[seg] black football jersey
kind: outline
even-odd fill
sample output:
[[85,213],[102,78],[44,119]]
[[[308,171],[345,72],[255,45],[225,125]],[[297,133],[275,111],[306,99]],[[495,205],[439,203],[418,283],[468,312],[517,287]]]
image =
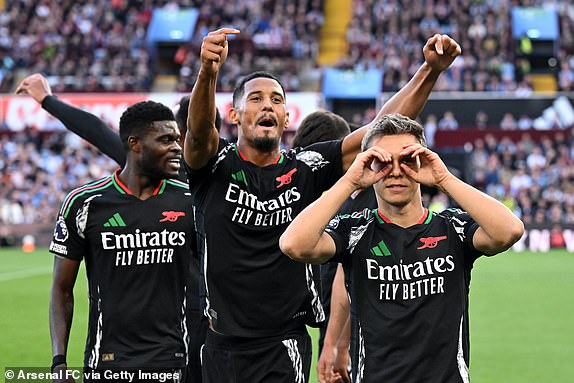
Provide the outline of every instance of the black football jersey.
[[279,250],[279,237],[297,214],[327,190],[342,174],[341,141],[328,142],[281,152],[274,164],[262,168],[244,159],[235,144],[220,138],[218,153],[206,166],[199,170],[189,170],[190,187],[196,212],[196,224],[205,290],[205,313],[210,319],[214,330],[224,335],[243,337],[262,337],[280,335],[308,324],[312,325],[324,320],[324,311],[321,304],[318,267],[291,260]]
[[326,229],[336,243],[337,254],[333,260],[342,262],[349,285],[352,314],[352,357],[354,382],[468,382],[469,347],[468,300],[471,271],[474,262],[480,254],[472,245],[472,238],[478,226],[468,214],[458,209],[449,209],[437,214],[426,210],[419,223],[407,228],[393,224],[376,209],[335,216]]
[[75,189],[68,194],[61,207],[49,251],[59,256],[85,262],[89,293],[89,324],[84,358],[86,367],[94,369],[123,368],[180,368],[185,366],[187,357],[186,342],[188,336],[186,314],[188,289],[197,289],[197,286],[189,286],[189,274],[193,242],[193,213],[188,185],[177,180],[163,180],[149,199],[141,200],[134,196],[118,178],[117,173]]

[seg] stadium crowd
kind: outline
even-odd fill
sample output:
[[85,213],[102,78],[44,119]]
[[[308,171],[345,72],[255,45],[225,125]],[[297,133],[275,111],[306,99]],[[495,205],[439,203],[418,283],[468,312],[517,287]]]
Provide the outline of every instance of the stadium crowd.
[[[534,142],[527,130],[516,143],[506,136],[499,140],[493,134],[487,134],[466,146],[469,153],[471,178],[469,183],[502,201],[526,223],[574,223],[574,135],[559,134],[553,139],[547,136],[539,142]],[[71,133],[40,135],[33,128],[12,136],[4,135],[0,139],[0,224],[37,223],[51,224],[56,216],[58,204],[69,190],[76,185],[101,177],[118,167],[114,162]],[[449,203],[440,198],[431,200],[444,206]],[[426,196],[426,201],[431,201],[430,197]]]
[[[219,76],[218,90],[229,91],[243,73],[260,69],[283,74],[279,77],[288,91],[299,90],[304,67],[314,67],[319,49],[319,30],[324,20],[322,0],[269,1],[257,2],[245,0],[228,3],[221,0],[211,2],[156,0],[139,1],[117,0],[106,2],[87,0],[81,2],[41,0],[37,2],[25,1],[6,1],[6,10],[0,16],[0,91],[12,92],[17,71],[46,73],[52,80],[54,93],[70,91],[148,91],[154,79],[154,67],[145,38],[153,7],[198,7],[199,16],[193,40],[179,49],[174,59],[180,64],[176,91],[189,91],[200,64],[196,58],[204,33],[221,25],[232,25],[242,31],[233,45],[234,50]],[[413,73],[422,59],[420,49],[425,37],[435,32],[449,33],[462,44],[463,54],[440,79],[434,90],[530,91],[528,62],[523,61],[509,38],[511,1],[469,1],[437,0],[424,3],[407,0],[353,0],[354,17],[348,28],[349,55],[339,65],[353,68],[376,67],[384,70],[384,91],[398,90]],[[106,173],[115,164],[70,134],[41,136],[32,129],[25,133],[1,137],[0,162],[0,223],[52,222],[55,207],[70,188]],[[547,219],[572,223],[574,218],[573,171],[569,169],[574,157],[574,141],[571,136],[555,142],[548,139],[539,144],[531,141],[526,133],[520,142],[494,142],[491,136],[473,143],[474,184],[507,201],[526,222]],[[558,81],[561,90],[574,90],[574,38],[573,5],[560,1],[556,6],[560,15],[560,38]],[[527,126],[530,118],[509,116],[499,123],[502,129]],[[455,116],[437,116],[434,129],[456,129]],[[359,125],[372,119],[377,112],[372,108],[353,117],[351,122]],[[486,123],[488,115],[476,118],[477,128]],[[543,5],[544,1],[532,0],[527,5]],[[431,147],[433,142],[432,134],[427,130]]]
[[78,185],[102,177],[117,168],[117,164],[87,144],[77,136],[71,133],[61,133],[46,135],[41,135],[31,128],[12,136],[5,135],[0,138],[0,224],[44,223],[52,225],[57,214],[58,206],[69,191]]
[[[195,7],[200,11],[193,39],[178,49],[173,59],[178,69],[176,91],[190,91],[199,67],[196,58],[204,34],[223,25],[231,25],[242,31],[233,45],[233,52],[218,80],[219,91],[229,91],[241,75],[260,69],[282,74],[280,78],[288,90],[301,90],[306,80],[317,83],[317,58],[319,51],[319,32],[324,21],[323,0],[213,1],[186,0],[180,1],[163,0],[63,1],[54,2],[43,0],[38,2],[10,0],[0,18],[0,92],[13,90],[16,71],[42,72],[50,77],[56,92],[143,91],[150,90],[158,69],[154,52],[145,40],[154,7],[186,8]],[[517,2],[499,1],[440,0],[424,2],[409,0],[353,0],[354,13],[346,35],[350,53],[337,65],[344,68],[378,68],[384,70],[384,91],[397,91],[412,75],[422,60],[420,48],[432,33],[447,33],[461,43],[463,54],[439,81],[435,90],[516,92],[525,95],[532,91],[530,62],[522,55],[520,45],[511,39],[511,7]],[[552,2],[559,12],[560,38],[556,64],[553,68],[559,89],[566,91],[574,89],[574,6],[566,2]],[[527,6],[544,5],[549,1],[533,0],[521,5]]]
[[318,33],[323,20],[322,0],[308,0],[288,1],[272,0],[257,2],[244,0],[235,2],[187,0],[180,1],[164,0],[133,1],[129,0],[97,1],[28,1],[8,0],[0,19],[0,92],[12,91],[17,70],[28,72],[42,72],[50,78],[56,92],[149,91],[157,71],[154,50],[146,41],[146,34],[154,8],[198,8],[199,15],[193,39],[175,54],[174,60],[180,67],[176,90],[189,91],[198,69],[196,58],[204,33],[222,25],[231,25],[243,31],[235,46],[241,54],[230,60],[220,78],[221,90],[231,89],[241,74],[260,68],[283,74],[281,79],[289,90],[298,90],[301,64],[314,62],[318,51]]
[[472,180],[473,185],[502,201],[522,219],[524,223],[537,223],[574,224],[574,137],[558,133],[553,140],[547,136],[535,143],[528,133],[524,133],[518,142],[514,142],[507,137],[497,140],[492,134],[487,134],[484,138],[476,139],[471,148],[470,157]]
[[552,4],[558,10],[560,30],[558,64],[552,69],[557,72],[559,90],[574,90],[574,6],[567,2],[554,2],[535,0],[525,2],[501,1],[440,0],[423,2],[410,0],[353,0],[354,16],[347,32],[347,40],[349,44],[349,55],[340,65],[351,68],[376,68],[384,70],[384,91],[396,91],[413,75],[421,59],[419,47],[427,36],[437,33],[447,33],[462,44],[464,54],[456,60],[435,87],[435,91],[494,91],[527,94],[532,90],[529,76],[532,67],[519,46],[511,37],[511,8],[516,5],[527,6],[543,6]]

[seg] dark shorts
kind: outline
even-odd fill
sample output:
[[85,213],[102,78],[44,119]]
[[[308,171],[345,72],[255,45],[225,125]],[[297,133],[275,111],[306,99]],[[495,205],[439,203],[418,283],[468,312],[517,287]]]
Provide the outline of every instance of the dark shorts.
[[203,383],[238,383],[242,382],[255,383],[307,383],[309,378],[312,348],[311,339],[306,330],[297,331],[282,337],[258,339],[239,339],[219,335],[208,329],[205,347],[204,345],[202,352],[203,374]]

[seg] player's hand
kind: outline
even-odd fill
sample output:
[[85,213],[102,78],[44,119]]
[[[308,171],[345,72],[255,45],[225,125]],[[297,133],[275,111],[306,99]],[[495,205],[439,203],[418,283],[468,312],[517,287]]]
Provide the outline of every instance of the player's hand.
[[203,70],[212,75],[217,74],[227,57],[228,51],[228,47],[227,34],[240,34],[239,30],[232,28],[221,28],[219,29],[208,33],[203,39],[201,50],[201,54],[202,70]]
[[409,144],[404,147],[400,154],[401,157],[409,157],[416,161],[408,162],[402,160],[400,164],[401,168],[406,175],[415,181],[429,187],[440,187],[443,182],[452,176],[445,164],[436,153],[425,147],[419,144]]
[[27,77],[20,83],[15,92],[17,94],[28,94],[33,97],[35,101],[41,104],[45,97],[52,94],[51,88],[46,78],[39,73],[35,73]]
[[428,39],[423,49],[425,60],[432,69],[436,71],[441,72],[448,68],[452,63],[462,52],[460,45],[456,41],[446,34],[436,34]]
[[350,381],[346,368],[346,363],[343,368],[343,372],[339,371],[338,364],[339,360],[337,347],[324,345],[319,359],[317,365],[317,374],[319,383],[345,383]]
[[334,376],[338,379],[337,383],[341,382],[342,383],[350,383],[351,381],[348,369],[350,357],[348,348],[346,347],[344,348],[338,348],[337,354],[333,366],[333,370]]
[[374,184],[389,174],[392,168],[392,158],[391,154],[377,146],[374,146],[363,152],[359,153],[343,177],[352,184],[355,189],[364,189]]

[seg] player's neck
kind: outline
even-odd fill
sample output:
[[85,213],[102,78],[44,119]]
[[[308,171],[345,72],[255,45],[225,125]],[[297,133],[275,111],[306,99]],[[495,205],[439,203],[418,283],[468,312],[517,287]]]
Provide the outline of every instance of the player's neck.
[[258,166],[263,167],[277,163],[277,162],[280,157],[280,148],[278,147],[270,151],[262,151],[248,144],[244,143],[238,143],[237,146],[239,156],[244,160],[252,163]]
[[143,176],[130,167],[126,167],[120,171],[122,172],[117,173],[117,177],[127,193],[136,197],[142,200],[145,200],[156,194],[158,187],[162,180]]
[[379,200],[378,207],[378,214],[382,216],[392,223],[404,228],[406,228],[414,225],[420,223],[421,219],[427,214],[425,209],[420,201],[415,203],[414,201],[401,206],[392,205]]

